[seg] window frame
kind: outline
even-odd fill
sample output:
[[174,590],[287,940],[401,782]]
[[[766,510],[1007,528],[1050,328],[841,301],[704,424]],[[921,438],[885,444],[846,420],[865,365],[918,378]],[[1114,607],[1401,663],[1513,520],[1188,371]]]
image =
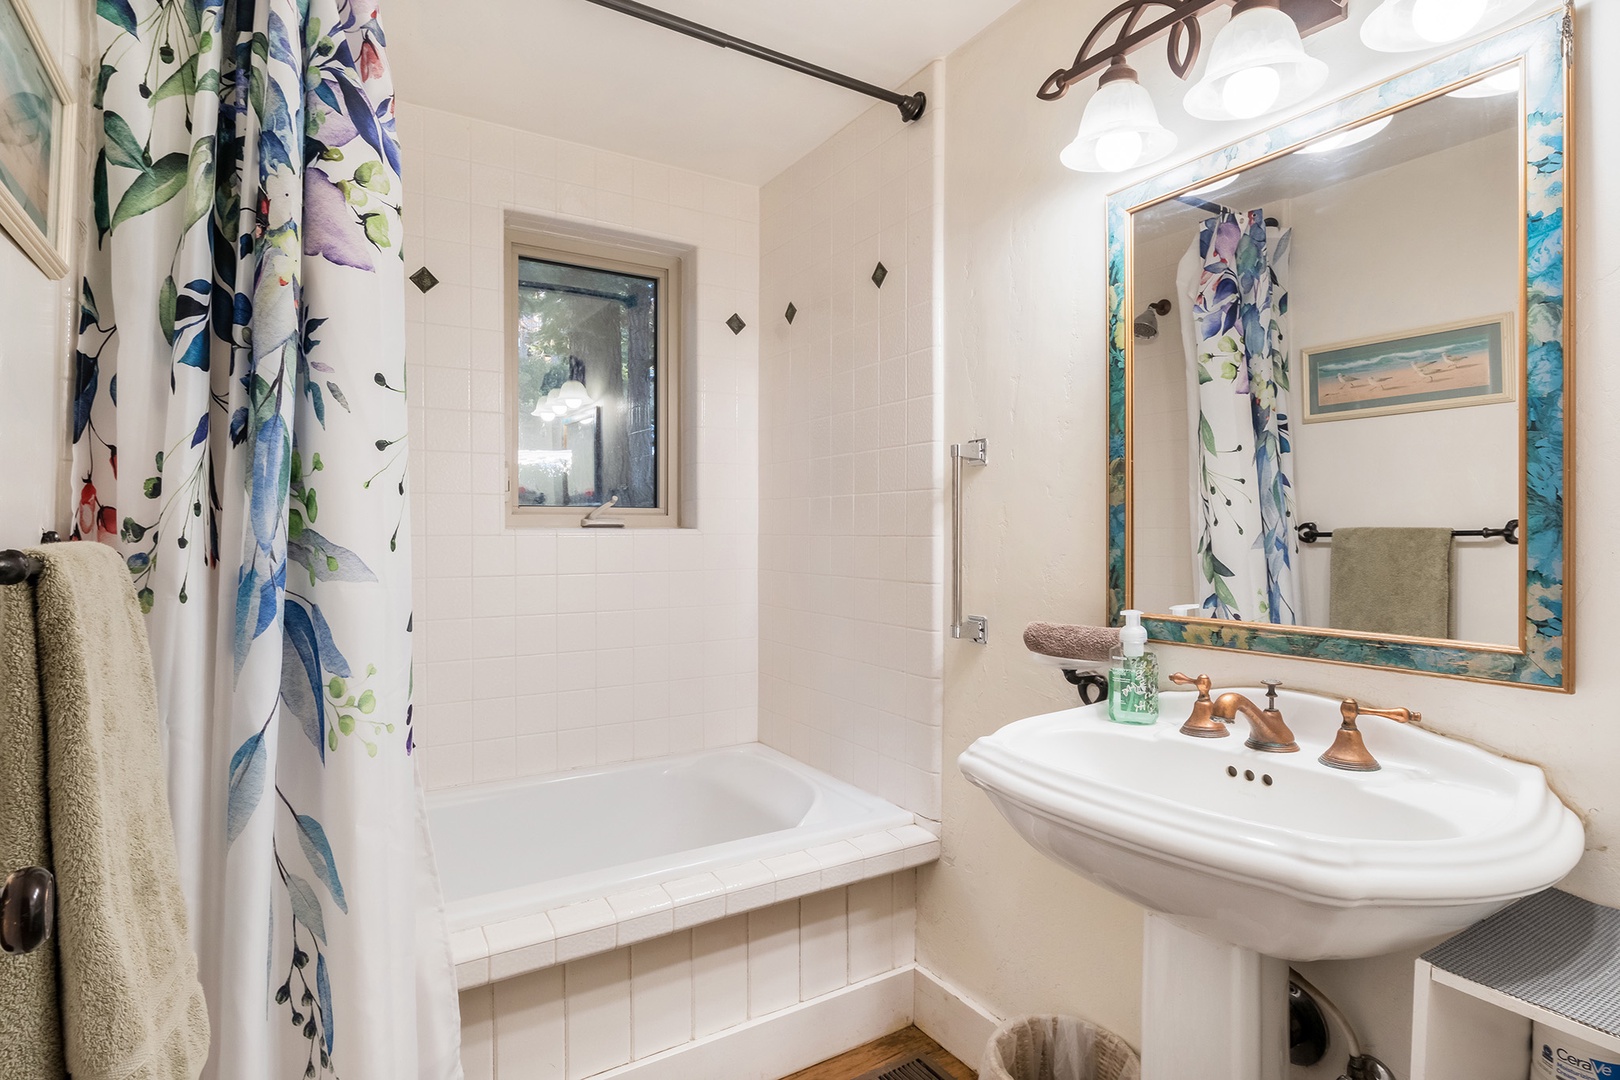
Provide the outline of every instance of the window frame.
[[658,506],[647,508],[615,506],[601,517],[622,522],[628,528],[680,528],[680,461],[683,287],[683,260],[679,255],[625,238],[599,240],[508,222],[506,232],[503,285],[505,321],[504,348],[506,517],[509,528],[577,528],[593,506],[521,506],[517,479],[520,430],[519,375],[520,260],[527,258],[651,279],[658,281],[656,435]]

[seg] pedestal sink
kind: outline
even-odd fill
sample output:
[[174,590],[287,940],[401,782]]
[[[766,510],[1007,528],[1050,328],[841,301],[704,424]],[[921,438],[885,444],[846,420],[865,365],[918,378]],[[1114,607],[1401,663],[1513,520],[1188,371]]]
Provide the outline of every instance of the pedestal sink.
[[[976,742],[958,759],[964,776],[985,791],[1018,833],[1044,854],[1149,911],[1144,972],[1144,1080],[1280,1080],[1285,1074],[1287,961],[1373,956],[1435,941],[1561,879],[1579,860],[1585,839],[1578,819],[1550,792],[1540,769],[1416,728],[1364,716],[1360,726],[1382,769],[1364,774],[1332,769],[1317,762],[1339,726],[1339,699],[1283,691],[1278,703],[1302,750],[1294,754],[1263,753],[1246,748],[1241,717],[1227,739],[1192,739],[1177,732],[1195,700],[1192,693],[1164,693],[1158,725],[1136,728],[1108,723],[1104,704],[1019,720]],[[1257,700],[1265,691],[1237,688]]]

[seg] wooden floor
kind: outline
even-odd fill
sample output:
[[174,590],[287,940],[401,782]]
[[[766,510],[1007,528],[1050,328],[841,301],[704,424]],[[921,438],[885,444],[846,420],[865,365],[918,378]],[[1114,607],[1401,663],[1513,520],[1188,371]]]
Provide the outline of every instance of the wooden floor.
[[895,1066],[926,1054],[954,1080],[976,1080],[976,1072],[953,1057],[914,1025],[789,1076],[783,1080],[852,1080],[879,1069]]

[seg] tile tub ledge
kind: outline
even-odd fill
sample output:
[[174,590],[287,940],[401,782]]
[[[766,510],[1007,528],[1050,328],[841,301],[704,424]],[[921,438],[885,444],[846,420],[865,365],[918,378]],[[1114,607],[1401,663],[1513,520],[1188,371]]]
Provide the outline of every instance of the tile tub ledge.
[[702,874],[665,881],[656,886],[570,903],[541,913],[455,932],[450,937],[458,989],[465,991],[813,893],[895,873],[939,859],[940,837],[927,826],[912,824],[760,860],[745,861]]

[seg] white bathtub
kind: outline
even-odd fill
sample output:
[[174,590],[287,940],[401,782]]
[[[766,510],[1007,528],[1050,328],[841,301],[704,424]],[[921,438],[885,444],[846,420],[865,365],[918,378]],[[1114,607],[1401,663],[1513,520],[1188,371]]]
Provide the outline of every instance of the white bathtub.
[[910,825],[912,814],[764,746],[752,744],[674,757],[430,794],[429,815],[451,932],[486,926],[569,904],[645,888],[676,879]]

